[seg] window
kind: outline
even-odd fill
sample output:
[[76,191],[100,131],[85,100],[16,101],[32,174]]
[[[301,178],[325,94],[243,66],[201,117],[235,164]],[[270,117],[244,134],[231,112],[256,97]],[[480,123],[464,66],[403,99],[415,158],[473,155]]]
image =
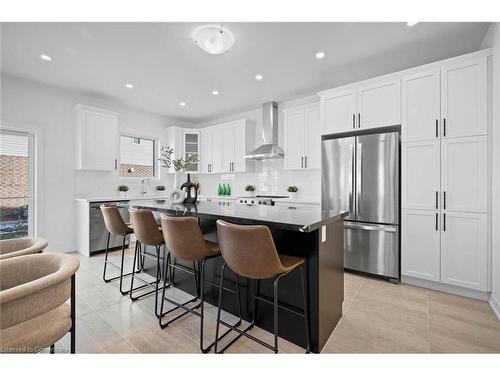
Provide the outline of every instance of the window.
[[0,239],[5,239],[32,236],[34,232],[33,224],[34,212],[33,177],[33,134],[22,132],[6,130],[0,130]]
[[155,153],[155,141],[151,139],[147,139],[138,137],[120,135],[120,176],[125,177],[137,177],[150,178],[155,177],[156,160]]

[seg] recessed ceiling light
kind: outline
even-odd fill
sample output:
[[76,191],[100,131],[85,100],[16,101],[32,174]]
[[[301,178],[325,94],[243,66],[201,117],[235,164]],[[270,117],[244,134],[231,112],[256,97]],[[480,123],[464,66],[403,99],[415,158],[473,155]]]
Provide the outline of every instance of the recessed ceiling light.
[[125,87],[129,89],[133,89],[134,87],[134,85],[130,83],[126,83],[128,84],[125,84]]
[[322,51],[320,51],[316,53],[315,56],[317,59],[321,59],[325,57],[325,53]]
[[256,74],[255,77],[255,79],[260,81],[261,79],[262,81],[263,77],[261,74]]
[[40,57],[42,60],[47,61],[52,61],[52,59],[49,55],[43,54],[41,54]]
[[179,106],[184,107],[186,106],[186,102],[183,102],[183,101],[179,103]]
[[216,96],[219,95],[219,91],[215,90],[213,90],[212,93],[212,95]]
[[414,26],[420,22],[407,22],[407,26],[410,27]]
[[202,25],[194,29],[191,35],[193,42],[204,51],[210,54],[220,54],[226,52],[234,43],[234,34],[228,29],[220,25],[212,24],[207,25]]

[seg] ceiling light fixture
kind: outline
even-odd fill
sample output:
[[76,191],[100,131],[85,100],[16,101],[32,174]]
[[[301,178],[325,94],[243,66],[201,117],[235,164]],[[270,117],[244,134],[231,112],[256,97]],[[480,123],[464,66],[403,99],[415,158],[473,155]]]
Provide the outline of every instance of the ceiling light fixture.
[[420,22],[407,22],[407,26],[410,27],[414,26]]
[[315,55],[316,59],[321,59],[325,57],[325,52],[321,51],[317,52]]
[[212,95],[216,96],[219,95],[219,91],[215,90],[213,90],[212,93]]
[[260,74],[256,74],[255,77],[255,79],[259,81],[263,79],[263,76]]
[[201,49],[210,54],[221,54],[227,51],[234,43],[234,35],[230,30],[220,25],[214,24],[209,24],[207,25],[202,25],[196,28],[192,32],[191,37],[194,43]]
[[129,89],[133,89],[134,87],[134,85],[130,83],[126,83],[128,84],[125,84],[125,87]]
[[181,102],[180,101],[179,106],[184,107],[186,106],[186,102]]
[[41,54],[40,57],[42,60],[47,61],[52,61],[52,59],[49,55],[43,54]]

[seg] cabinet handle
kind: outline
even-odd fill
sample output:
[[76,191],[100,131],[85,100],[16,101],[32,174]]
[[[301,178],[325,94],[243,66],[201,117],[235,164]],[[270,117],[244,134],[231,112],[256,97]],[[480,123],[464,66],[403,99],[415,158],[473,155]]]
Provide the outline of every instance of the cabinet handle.
[[436,119],[435,122],[435,135],[437,139],[438,137],[438,119]]
[[115,170],[117,170],[117,161],[116,157],[114,161],[115,163]]
[[356,117],[354,113],[353,114],[353,129],[357,128],[356,127],[355,121],[356,123]]
[[446,191],[444,191],[443,194],[443,209],[446,209]]
[[305,161],[305,168],[307,168],[307,156],[304,157]]
[[438,191],[436,191],[435,194],[435,208],[438,209]]
[[304,158],[302,155],[301,160],[301,168],[304,168]]
[[443,121],[443,137],[446,137],[446,118],[444,118]]
[[361,126],[360,112],[359,114],[358,112],[358,128],[362,127]]
[[435,216],[435,230],[438,231],[438,214],[436,211]]
[[446,213],[444,213],[443,216],[443,231],[446,231]]

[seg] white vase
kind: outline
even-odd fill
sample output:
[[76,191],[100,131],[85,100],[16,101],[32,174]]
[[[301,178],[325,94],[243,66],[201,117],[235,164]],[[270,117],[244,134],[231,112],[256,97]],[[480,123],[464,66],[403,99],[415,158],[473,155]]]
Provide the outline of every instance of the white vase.
[[295,199],[297,195],[297,192],[287,192],[287,193],[291,199]]
[[120,192],[120,197],[126,197],[127,193],[126,191],[120,191],[119,194]]

